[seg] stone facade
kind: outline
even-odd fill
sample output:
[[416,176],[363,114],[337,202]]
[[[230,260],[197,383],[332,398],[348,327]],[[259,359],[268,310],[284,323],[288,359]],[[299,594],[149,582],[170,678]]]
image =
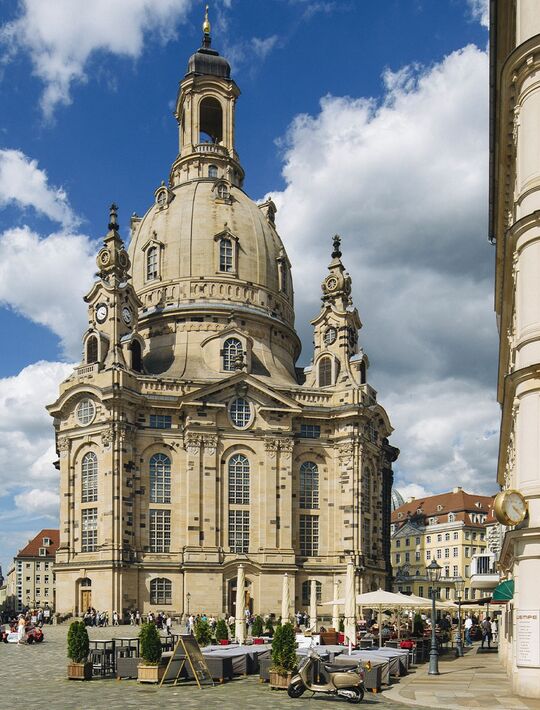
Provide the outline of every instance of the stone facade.
[[502,574],[514,580],[514,597],[505,607],[500,636],[500,651],[515,691],[523,696],[540,698],[540,664],[537,659],[517,658],[520,644],[516,620],[521,611],[540,613],[538,582],[540,575],[540,458],[538,445],[540,425],[540,300],[538,292],[540,275],[540,164],[539,135],[540,113],[540,4],[535,0],[498,0],[491,4],[491,83],[490,237],[496,248],[495,304],[500,337],[499,358],[498,398],[502,408],[498,471],[498,482],[502,489],[517,489],[526,500],[528,515],[517,527],[506,532],[499,559]]
[[359,316],[351,301],[351,280],[341,261],[340,240],[336,236],[328,274],[323,282],[321,311],[313,321],[315,349],[312,365],[303,371],[295,367],[301,345],[294,329],[293,286],[288,258],[274,224],[275,204],[256,205],[241,189],[244,174],[234,147],[234,109],[239,93],[226,61],[213,50],[206,32],[202,47],[191,59],[179,92],[176,112],[181,146],[167,185],[158,186],[153,204],[144,217],[133,216],[130,250],[123,249],[113,205],[107,236],[97,258],[99,277],[87,296],[89,325],[83,339],[83,361],[61,386],[59,399],[48,408],[55,421],[61,481],[61,540],[56,559],[57,611],[79,613],[90,604],[99,610],[164,609],[179,613],[204,610],[216,614],[233,611],[238,563],[245,564],[247,605],[256,613],[281,612],[282,576],[286,571],[294,581],[293,607],[306,607],[310,580],[316,580],[320,600],[330,599],[352,555],[363,590],[390,584],[389,525],[392,464],[399,452],[387,443],[392,428],[367,379],[368,359],[358,344]]

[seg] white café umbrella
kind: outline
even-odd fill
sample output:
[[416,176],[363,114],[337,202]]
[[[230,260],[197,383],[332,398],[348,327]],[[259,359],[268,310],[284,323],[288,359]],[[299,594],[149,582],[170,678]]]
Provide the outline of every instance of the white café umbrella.
[[[336,632],[340,631],[339,630],[339,624],[340,620],[339,615],[339,604],[333,604],[332,615],[332,625]],[[339,586],[339,580],[335,579],[334,581],[333,590],[334,594],[334,598],[337,598]]]
[[353,562],[350,559],[347,564],[345,583],[345,588],[344,631],[345,637],[349,644],[356,645],[356,614],[355,591],[355,575]]
[[283,577],[282,598],[282,609],[281,613],[282,619],[282,623],[288,622],[290,617],[290,593],[289,578],[286,572]]
[[246,635],[245,602],[245,579],[244,568],[242,564],[238,565],[237,580],[235,617],[235,635],[240,645],[244,643]]
[[372,609],[378,611],[379,619],[379,646],[382,646],[382,628],[381,619],[382,611],[389,608],[403,608],[405,605],[404,598],[407,596],[397,593],[388,592],[381,589],[375,591],[357,595],[355,603]]
[[315,632],[317,628],[317,585],[316,580],[312,579],[310,583],[310,604],[309,611],[310,631]]

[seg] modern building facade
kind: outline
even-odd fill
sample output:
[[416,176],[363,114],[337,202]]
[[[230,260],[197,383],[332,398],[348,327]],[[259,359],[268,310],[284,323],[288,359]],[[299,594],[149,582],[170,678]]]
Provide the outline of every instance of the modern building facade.
[[368,359],[358,342],[359,316],[351,297],[351,279],[343,266],[339,237],[335,238],[327,273],[322,278],[322,307],[313,321],[314,353],[310,367],[296,368],[301,346],[295,330],[291,266],[275,225],[276,208],[271,200],[256,205],[243,190],[244,171],[235,148],[235,110],[240,91],[230,75],[229,63],[211,47],[209,25],[205,22],[203,45],[189,60],[187,73],[180,84],[175,113],[179,128],[179,152],[172,165],[168,182],[156,188],[152,205],[143,217],[132,216],[130,249],[126,250],[119,235],[116,208],[111,209],[109,229],[97,258],[99,277],[86,297],[89,325],[83,339],[83,361],[61,386],[58,400],[48,408],[55,423],[61,482],[61,540],[56,563],[58,611],[77,614],[90,604],[98,610],[163,609],[173,612],[198,611],[219,614],[234,611],[238,564],[245,565],[247,605],[256,613],[280,613],[283,574],[291,578],[291,611],[307,604],[313,579],[319,601],[331,598],[352,556],[364,591],[390,583],[389,534],[392,464],[399,452],[387,442],[393,427],[368,381]]
[[59,529],[42,529],[14,558],[13,566],[8,573],[6,587],[5,610],[17,612],[22,610],[48,607],[52,611],[55,607],[55,575],[53,570],[56,552],[59,544]]
[[506,606],[500,636],[500,651],[516,692],[527,697],[540,697],[540,598],[538,592],[540,573],[540,453],[539,448],[540,410],[540,185],[540,4],[536,0],[499,0],[491,2],[491,46],[490,239],[496,246],[495,306],[500,336],[499,356],[498,399],[502,408],[498,470],[498,482],[503,490],[514,490],[523,497],[527,515],[522,522],[506,533],[500,556],[501,572],[514,583],[514,597]]
[[477,567],[477,558],[488,551],[487,526],[493,523],[493,497],[470,494],[457,487],[451,492],[419,499],[412,499],[392,511],[391,536],[391,557],[396,591],[427,597],[432,593],[425,569],[434,559],[443,569],[437,591],[441,598],[451,600],[455,598],[454,579],[459,576],[464,579],[463,601],[473,601],[484,596],[483,588],[476,585],[471,578]]

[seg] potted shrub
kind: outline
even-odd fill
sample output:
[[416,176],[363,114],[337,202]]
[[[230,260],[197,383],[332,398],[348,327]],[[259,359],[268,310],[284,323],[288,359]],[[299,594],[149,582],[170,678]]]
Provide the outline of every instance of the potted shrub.
[[254,638],[262,636],[263,632],[263,621],[260,616],[256,616],[252,624],[251,631],[252,637]]
[[92,663],[88,661],[89,649],[89,640],[87,631],[83,622],[74,621],[70,625],[67,638],[67,646],[68,658],[72,661],[68,665],[68,669],[67,673],[69,679],[86,680],[91,680],[92,676]]
[[211,629],[208,621],[204,620],[199,620],[195,626],[195,637],[198,643],[201,647],[209,645],[211,641],[212,635]]
[[270,679],[270,687],[275,688],[287,688],[297,665],[296,650],[296,643],[294,629],[291,623],[288,622],[276,627],[272,643],[272,649],[271,653],[272,663],[269,671]]
[[215,637],[216,635],[216,641],[221,645],[229,645],[229,639],[228,628],[226,623],[224,619],[218,619],[216,626]]
[[140,646],[140,661],[138,667],[138,672],[137,681],[144,682],[156,683],[160,682],[164,674],[165,666],[160,664],[162,653],[162,648],[158,630],[153,622],[142,624],[139,634]]

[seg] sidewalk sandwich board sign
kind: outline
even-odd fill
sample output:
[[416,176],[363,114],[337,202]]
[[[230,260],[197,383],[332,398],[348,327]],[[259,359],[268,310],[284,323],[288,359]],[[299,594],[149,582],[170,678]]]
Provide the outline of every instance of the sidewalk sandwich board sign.
[[159,686],[173,681],[176,686],[179,679],[183,668],[187,662],[200,689],[203,684],[214,686],[213,680],[198,643],[194,636],[190,635],[180,635],[178,641],[170,658]]

